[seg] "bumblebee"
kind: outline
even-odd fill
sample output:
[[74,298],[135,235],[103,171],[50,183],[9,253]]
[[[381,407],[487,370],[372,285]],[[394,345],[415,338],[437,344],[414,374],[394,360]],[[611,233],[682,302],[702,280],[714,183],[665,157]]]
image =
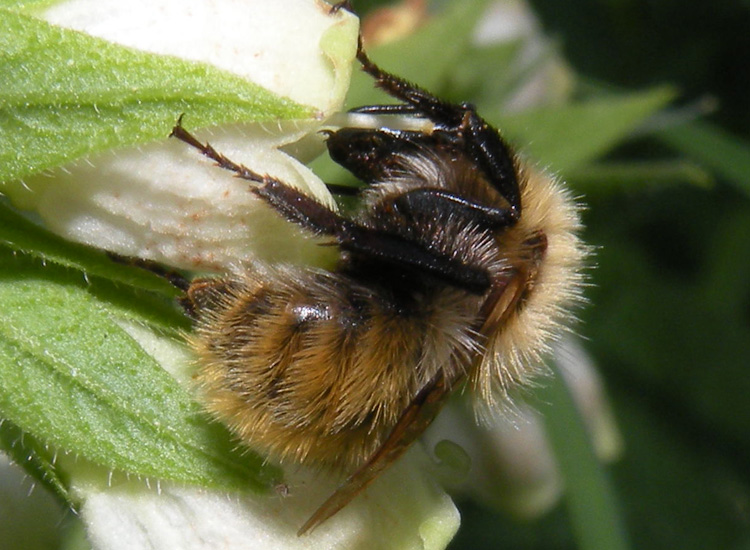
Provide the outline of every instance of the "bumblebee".
[[429,120],[431,131],[346,127],[326,132],[329,155],[363,182],[358,213],[345,217],[282,181],[241,166],[194,137],[179,122],[171,134],[248,183],[250,191],[288,221],[328,240],[341,251],[336,270],[255,264],[238,273],[184,283],[184,305],[197,321],[190,341],[200,365],[196,376],[204,406],[250,447],[275,458],[354,472],[299,530],[304,534],[340,510],[409,447],[430,424],[450,394],[465,385],[493,409],[538,372],[542,355],[568,319],[570,306],[580,298],[581,266],[586,250],[577,235],[580,226],[578,206],[556,181],[524,165],[498,133],[468,104],[448,103],[375,65],[360,46],[356,56],[363,70],[398,104],[364,106],[354,111],[386,119],[396,114]]

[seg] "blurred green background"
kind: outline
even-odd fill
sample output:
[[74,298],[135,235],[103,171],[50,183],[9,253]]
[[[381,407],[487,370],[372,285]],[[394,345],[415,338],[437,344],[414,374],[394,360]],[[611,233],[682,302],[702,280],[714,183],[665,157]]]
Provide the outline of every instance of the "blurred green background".
[[[664,83],[674,86],[678,94],[662,119],[639,137],[637,133],[598,160],[604,165],[656,166],[655,160],[684,161],[708,175],[710,187],[692,185],[677,174],[661,179],[656,172],[616,188],[567,175],[570,184],[585,195],[586,240],[598,247],[589,296],[592,304],[584,310],[581,329],[605,379],[625,442],[624,456],[609,469],[631,548],[750,549],[750,248],[750,2],[738,0],[711,2],[660,0],[533,0],[530,4],[578,77],[573,95],[586,96],[593,89],[639,90]],[[540,520],[520,524],[469,503],[462,506],[462,528],[450,548],[578,548],[563,504]],[[683,119],[671,126],[667,121],[670,116]]]

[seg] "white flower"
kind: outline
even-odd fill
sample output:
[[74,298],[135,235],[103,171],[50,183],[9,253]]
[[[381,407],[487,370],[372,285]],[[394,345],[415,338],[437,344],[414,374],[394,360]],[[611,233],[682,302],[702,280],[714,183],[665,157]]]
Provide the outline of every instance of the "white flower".
[[[331,17],[328,4],[314,0],[71,0],[51,6],[39,15],[54,24],[140,50],[207,63],[258,83],[275,93],[312,107],[308,120],[233,125],[196,131],[230,158],[303,189],[326,204],[335,205],[324,184],[301,163],[279,149],[316,132],[323,120],[341,107],[347,88],[358,35],[356,19],[344,10]],[[66,238],[130,256],[153,259],[174,266],[203,270],[227,270],[259,257],[296,262],[321,261],[321,248],[246,191],[248,184],[217,168],[183,143],[165,138],[157,142],[91,155],[4,189],[17,206],[36,211],[47,227]],[[417,447],[346,509],[303,539],[296,536],[297,529],[341,480],[323,474],[288,471],[284,489],[273,495],[233,494],[164,482],[111,479],[82,460],[67,465],[71,492],[81,503],[80,511],[90,540],[96,549],[139,548],[191,549],[208,548],[444,548],[458,527],[458,515],[449,497],[422,471],[426,457]],[[141,326],[122,327],[180,381],[184,378],[185,357],[174,343]],[[185,125],[192,130],[189,107],[185,114]]]
[[[306,166],[280,150],[317,131],[322,121],[341,107],[348,85],[356,43],[356,19],[343,9],[335,18],[328,15],[329,5],[311,0],[214,0],[136,0],[124,3],[118,0],[72,0],[54,5],[42,14],[47,21],[139,50],[207,63],[255,82],[274,93],[313,108],[313,116],[306,120],[231,125],[196,132],[232,159],[301,188],[331,207],[334,203],[324,184]],[[166,137],[171,127],[165,127],[162,141],[90,155],[45,174],[25,178],[24,188],[7,187],[6,192],[20,208],[36,211],[48,227],[66,238],[129,256],[151,259],[178,267],[216,271],[260,257],[307,263],[320,256],[320,246],[283,220],[247,190],[248,185],[216,167],[184,144]],[[192,130],[189,106],[185,112],[185,125]]]

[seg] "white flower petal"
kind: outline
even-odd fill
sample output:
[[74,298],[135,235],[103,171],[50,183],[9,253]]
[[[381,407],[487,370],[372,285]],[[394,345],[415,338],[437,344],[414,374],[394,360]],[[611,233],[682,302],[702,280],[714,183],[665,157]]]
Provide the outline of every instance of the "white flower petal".
[[[255,259],[316,263],[326,262],[322,257],[335,251],[318,246],[318,241],[307,236],[297,227],[285,221],[249,191],[250,183],[235,178],[230,172],[220,169],[185,144],[175,139],[140,147],[107,152],[67,166],[50,178],[42,175],[27,179],[26,184],[33,192],[16,201],[18,207],[36,210],[48,227],[66,238],[129,256],[151,259],[178,267],[197,270],[226,270]],[[334,208],[331,197],[322,182],[306,167],[280,151],[278,147],[303,135],[310,127],[300,124],[300,130],[268,133],[257,125],[244,125],[198,133],[230,157],[259,171],[275,176]]]
[[335,108],[342,98],[331,94],[334,90],[342,97],[347,87],[342,90],[339,81],[349,82],[349,74],[337,74],[331,70],[331,60],[321,46],[331,48],[331,34],[341,33],[343,40],[356,38],[356,24],[353,17],[343,10],[338,17],[329,17],[329,4],[308,0],[130,0],[69,0],[49,8],[43,16],[48,22],[83,32],[119,44],[154,53],[209,63],[250,80],[278,94],[327,112]]
[[426,444],[435,445],[442,440],[447,439],[459,445],[471,457],[471,466],[465,478],[445,480],[446,485],[489,506],[506,511],[518,517],[534,517],[542,513],[555,504],[562,493],[562,483],[557,465],[546,437],[543,422],[538,412],[522,404],[516,404],[512,418],[499,417],[490,425],[477,425],[473,413],[462,405],[447,407],[426,434]]
[[305,471],[289,476],[288,487],[280,488],[277,494],[240,496],[162,483],[159,488],[150,489],[138,482],[128,482],[110,487],[105,484],[86,482],[74,488],[85,501],[80,514],[86,526],[89,538],[97,550],[131,550],[137,548],[194,550],[215,549],[249,550],[410,549],[444,549],[458,528],[458,513],[450,500],[422,471],[424,456],[420,450],[410,453],[346,508],[312,532],[301,537],[297,536],[297,530],[318,505],[332,492],[339,480]]
[[608,399],[603,380],[593,360],[580,341],[568,336],[559,343],[556,355],[559,370],[570,390],[589,434],[596,454],[601,460],[610,462],[620,458],[624,448],[624,442]]
[[[218,168],[184,143],[166,139],[160,142],[93,155],[43,175],[29,177],[12,197],[17,207],[36,211],[47,226],[65,238],[126,255],[149,259],[187,269],[226,271],[258,259],[325,265],[333,261],[335,250],[322,248],[298,228],[288,223],[249,192],[249,184]],[[329,16],[330,5],[312,0],[137,0],[124,4],[118,0],[72,0],[50,7],[44,15],[48,21],[138,49],[210,63],[268,87],[272,91],[328,112],[340,108],[348,85],[356,42],[357,19],[343,9],[337,16]],[[304,165],[279,150],[318,130],[321,119],[295,122],[235,125],[197,133],[228,157],[262,174],[272,175],[335,208],[326,186]],[[186,112],[185,125],[190,128],[190,113]],[[325,147],[318,141],[319,152]]]

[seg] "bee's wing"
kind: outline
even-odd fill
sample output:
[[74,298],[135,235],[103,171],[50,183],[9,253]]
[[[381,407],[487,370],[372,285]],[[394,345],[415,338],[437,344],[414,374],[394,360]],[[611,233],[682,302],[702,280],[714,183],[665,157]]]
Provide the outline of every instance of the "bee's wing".
[[[343,508],[407,450],[410,446],[429,426],[442,408],[451,392],[465,379],[468,372],[459,372],[451,379],[446,379],[445,373],[441,371],[432,378],[419,392],[402,414],[389,436],[372,456],[357,470],[322,504],[299,530],[297,535],[302,535],[310,531],[331,517]],[[525,275],[521,269],[506,279],[496,282],[481,309],[481,323],[477,330],[485,337],[504,323],[508,316],[515,308],[523,292],[525,285]]]

